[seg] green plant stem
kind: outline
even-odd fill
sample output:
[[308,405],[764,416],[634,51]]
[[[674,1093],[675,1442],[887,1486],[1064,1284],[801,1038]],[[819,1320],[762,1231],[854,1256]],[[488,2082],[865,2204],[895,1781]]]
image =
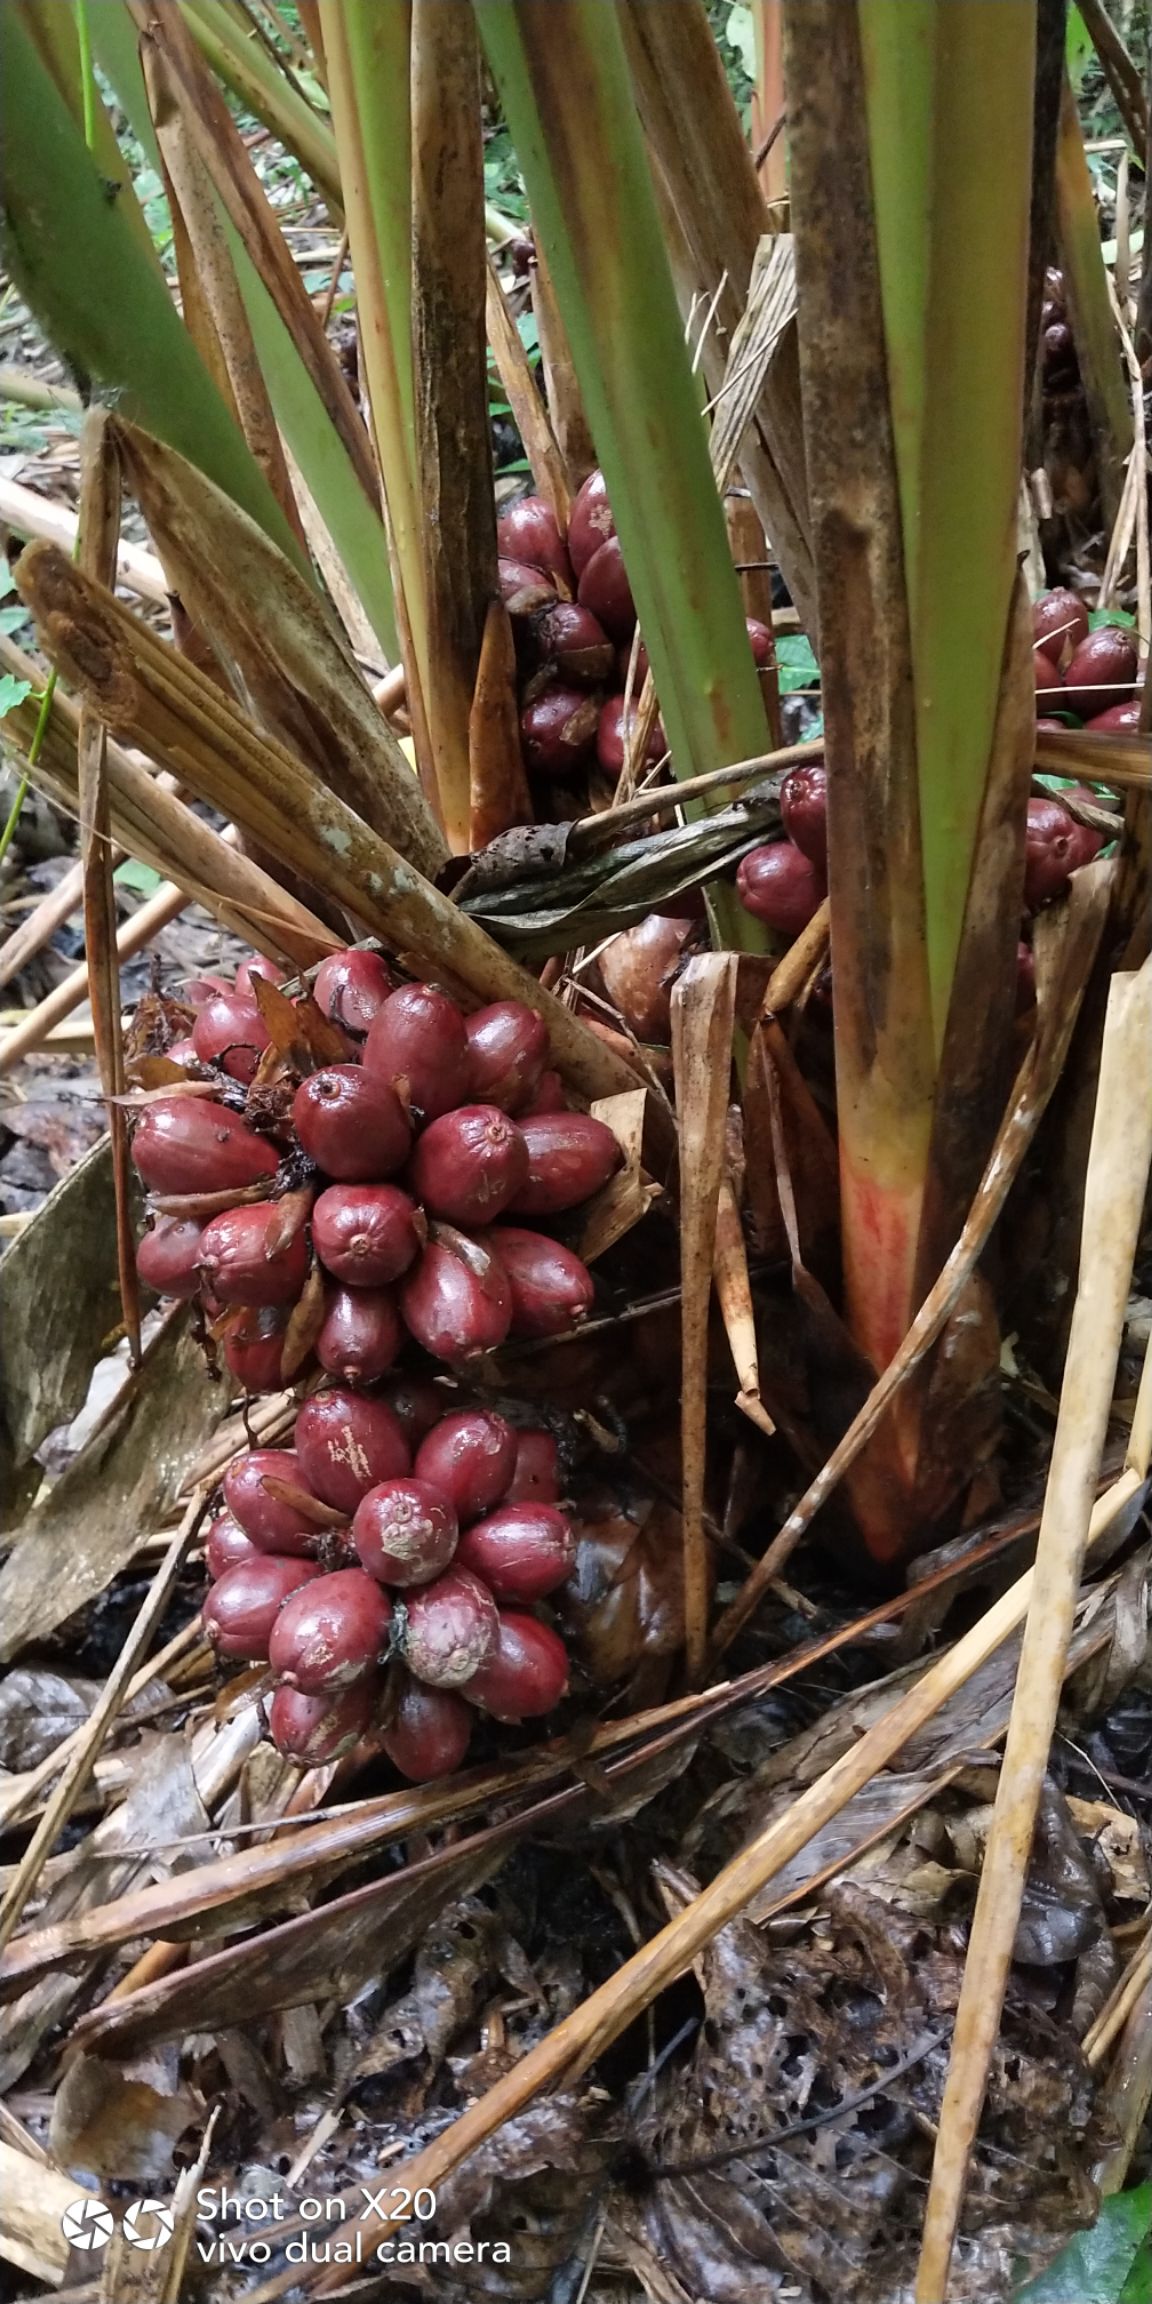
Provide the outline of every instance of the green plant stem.
[[38,717],[27,759],[27,766],[20,779],[14,799],[0,836],[0,865],[2,865],[12,842],[29,786],[32,774],[39,759],[51,717],[53,699],[58,677],[57,670],[53,666],[41,699]]
[[75,0],[76,18],[79,53],[85,142],[89,151],[93,151],[95,143],[95,91],[87,0]]

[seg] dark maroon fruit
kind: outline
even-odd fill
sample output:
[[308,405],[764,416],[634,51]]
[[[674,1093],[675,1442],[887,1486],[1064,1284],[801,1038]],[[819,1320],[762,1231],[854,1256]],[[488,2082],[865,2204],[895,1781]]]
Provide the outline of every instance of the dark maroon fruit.
[[313,1210],[312,1228],[315,1250],[327,1270],[348,1285],[377,1288],[389,1284],[409,1267],[422,1244],[423,1221],[411,1197],[394,1185],[360,1183],[333,1185],[320,1194]]
[[421,1479],[391,1478],[372,1488],[357,1506],[352,1527],[352,1540],[363,1568],[381,1583],[400,1587],[421,1586],[444,1572],[456,1552],[458,1525],[453,1508],[442,1491]]
[[573,502],[568,527],[568,553],[577,578],[602,544],[616,533],[615,522],[608,499],[607,486],[602,472],[595,470],[586,479]]
[[577,593],[579,604],[590,611],[613,639],[621,643],[629,640],[636,624],[636,610],[618,537],[612,536],[607,539],[586,564],[580,576]]
[[1054,799],[1035,798],[1028,801],[1025,852],[1024,899],[1029,909],[1036,910],[1063,893],[1072,872],[1083,859],[1077,834],[1080,829],[1064,807]]
[[1143,700],[1138,696],[1129,702],[1110,705],[1106,710],[1093,716],[1086,724],[1093,732],[1140,733]]
[[[597,726],[596,748],[598,765],[606,777],[615,784],[623,769],[628,745],[638,724],[639,708],[635,701],[626,708],[624,696],[615,695],[608,698],[601,708]],[[667,739],[659,717],[654,720],[641,756],[640,766],[655,766],[662,760],[667,749]]]
[[271,1201],[233,1207],[216,1216],[204,1227],[201,1246],[201,1271],[219,1301],[256,1307],[293,1302],[299,1295],[309,1272],[310,1257],[304,1224],[289,1217],[285,1203]]
[[508,1334],[511,1318],[511,1290],[497,1259],[486,1249],[456,1232],[450,1242],[442,1237],[431,1240],[413,1271],[407,1276],[400,1289],[400,1310],[409,1331],[428,1353],[453,1365],[498,1348]]
[[1033,656],[1034,685],[1038,704],[1043,696],[1055,690],[1063,691],[1063,682],[1058,668],[1043,651],[1034,649]]
[[351,1517],[362,1498],[379,1483],[407,1472],[411,1459],[409,1446],[398,1418],[385,1402],[355,1393],[334,1390],[315,1394],[301,1404],[292,1438],[307,1484],[320,1499]]
[[514,1215],[536,1216],[560,1213],[581,1203],[602,1187],[620,1164],[620,1151],[615,1137],[606,1125],[589,1114],[566,1112],[525,1116],[519,1124],[530,1154],[527,1183],[510,1206]]
[[1032,606],[1034,657],[1042,654],[1056,666],[1072,654],[1089,631],[1089,617],[1083,602],[1069,588],[1059,587],[1041,596]]
[[562,1493],[561,1466],[558,1444],[551,1433],[544,1429],[531,1428],[518,1431],[515,1468],[505,1496],[507,1502],[558,1503]]
[[323,1319],[313,1347],[319,1366],[343,1384],[372,1384],[392,1366],[403,1339],[402,1324],[391,1292],[384,1290],[351,1288],[333,1284],[325,1289]]
[[256,999],[252,980],[259,977],[277,986],[285,982],[285,971],[269,958],[263,955],[257,954],[241,963],[236,972],[235,990],[246,998]]
[[399,1422],[410,1449],[414,1451],[425,1435],[440,1421],[445,1411],[445,1396],[431,1380],[418,1377],[393,1377],[384,1388],[383,1395]]
[[231,1077],[245,1084],[253,1080],[262,1051],[271,1043],[269,1031],[253,998],[231,992],[216,996],[197,1012],[191,1038],[197,1057],[203,1062],[217,1065]]
[[572,585],[572,570],[568,554],[553,513],[547,503],[538,496],[528,495],[509,506],[497,521],[497,546],[501,556],[528,564],[558,578],[570,590]]
[[394,1089],[385,1079],[358,1064],[339,1064],[314,1073],[297,1089],[293,1104],[293,1122],[305,1153],[328,1175],[344,1183],[383,1178],[401,1166],[409,1150],[413,1136],[410,1120]]
[[480,1577],[497,1599],[533,1603],[555,1590],[569,1575],[575,1562],[576,1540],[572,1525],[562,1512],[550,1504],[519,1501],[504,1504],[462,1534],[458,1549],[458,1563]]
[[774,663],[775,647],[774,636],[771,626],[754,617],[747,617],[745,621],[751,651],[758,670],[770,667]]
[[365,1034],[396,986],[386,963],[378,954],[369,951],[347,950],[330,955],[320,966],[313,983],[313,997],[325,1016],[346,1030],[358,1034]]
[[507,1225],[495,1226],[489,1242],[507,1276],[512,1294],[511,1335],[524,1338],[545,1338],[566,1333],[585,1319],[594,1304],[595,1291],[592,1276],[584,1262],[572,1251],[547,1235]]
[[159,1217],[141,1238],[136,1255],[137,1271],[142,1282],[160,1295],[189,1300],[196,1294],[200,1285],[199,1263],[202,1238],[202,1225],[190,1219]]
[[273,1148],[233,1114],[209,1099],[181,1094],[155,1102],[146,1108],[137,1124],[132,1147],[133,1161],[145,1184],[156,1193],[178,1195],[234,1190],[238,1192],[275,1174],[279,1162]]
[[280,1678],[309,1694],[322,1694],[353,1683],[372,1671],[387,1647],[392,1612],[389,1600],[378,1584],[360,1568],[346,1568],[322,1576],[287,1603],[275,1621],[269,1645],[269,1663]]
[[736,890],[742,905],[756,918],[786,938],[793,939],[811,922],[827,891],[822,871],[792,842],[788,839],[756,848],[743,858],[737,871]]
[[434,1121],[417,1141],[409,1171],[413,1189],[430,1213],[455,1224],[486,1224],[506,1208],[527,1179],[528,1151],[516,1123],[495,1105],[463,1105]]
[[780,791],[781,814],[785,830],[792,842],[824,874],[827,868],[827,771],[822,765],[815,764],[794,769],[784,778]]
[[381,1682],[369,1674],[333,1694],[309,1695],[289,1685],[277,1687],[268,1709],[268,1731],[273,1742],[283,1755],[312,1768],[328,1764],[350,1752],[366,1736],[382,1704]]
[[557,1633],[533,1617],[509,1610],[499,1611],[496,1653],[474,1673],[467,1687],[468,1700],[498,1720],[507,1723],[543,1716],[556,1708],[568,1688],[568,1655]]
[[216,1580],[229,1569],[244,1561],[265,1558],[231,1514],[225,1511],[220,1513],[210,1524],[205,1541],[205,1562],[210,1579]]
[[557,1071],[549,1069],[542,1073],[539,1081],[529,1100],[521,1110],[518,1116],[521,1120],[527,1116],[564,1111],[568,1108],[562,1078]]
[[654,913],[611,939],[599,954],[599,966],[606,991],[623,1020],[639,1041],[668,1044],[671,1033],[671,994],[685,942],[691,933],[691,919]]
[[526,766],[533,771],[563,780],[585,764],[595,745],[599,713],[599,703],[585,692],[572,686],[550,686],[521,712],[520,726]]
[[363,1057],[369,1070],[382,1076],[395,1088],[405,1106],[416,1111],[425,1122],[434,1119],[457,1103],[466,1074],[467,1042],[463,1018],[453,1002],[437,988],[427,985],[408,985],[390,994],[370,1028]]
[[285,1306],[241,1307],[229,1321],[222,1339],[223,1357],[230,1372],[246,1393],[263,1393],[278,1391],[284,1387],[283,1356],[290,1314]]
[[497,561],[497,577],[501,596],[513,617],[527,616],[557,600],[556,586],[544,570],[522,561],[502,556]]
[[461,1527],[489,1512],[505,1496],[517,1465],[518,1435],[506,1420],[492,1410],[466,1409],[444,1417],[424,1438],[415,1457],[414,1470],[418,1478],[432,1485],[449,1499]]
[[393,1719],[382,1738],[384,1751],[402,1776],[418,1784],[453,1773],[464,1761],[475,1724],[475,1715],[467,1703],[448,1689],[432,1687],[408,1677]]
[[311,1556],[317,1549],[319,1533],[317,1520],[268,1486],[269,1481],[305,1495],[309,1493],[298,1458],[292,1450],[254,1449],[235,1459],[225,1472],[222,1483],[225,1506],[261,1553]]
[[531,630],[532,647],[538,663],[553,666],[557,679],[581,686],[598,686],[610,680],[616,655],[613,643],[591,610],[575,602],[556,601],[553,605],[546,606],[534,617]]
[[548,1030],[541,1017],[521,1001],[509,1000],[489,1005],[465,1019],[469,1053],[469,1096],[475,1103],[493,1106],[514,1114],[530,1100],[541,1079],[549,1050]]
[[321,1575],[318,1563],[300,1558],[265,1555],[237,1561],[220,1575],[207,1596],[202,1611],[204,1627],[218,1656],[235,1661],[262,1661],[268,1658],[271,1633],[282,1609],[291,1596]]
[[433,1582],[412,1592],[406,1601],[402,1641],[403,1652],[412,1674],[433,1686],[451,1688],[462,1686],[496,1651],[499,1617],[492,1593],[473,1573],[453,1567]]
[[1069,708],[1087,720],[1096,716],[1112,705],[1129,701],[1140,670],[1134,637],[1128,630],[1115,627],[1098,627],[1079,643],[1066,668],[1063,683]]

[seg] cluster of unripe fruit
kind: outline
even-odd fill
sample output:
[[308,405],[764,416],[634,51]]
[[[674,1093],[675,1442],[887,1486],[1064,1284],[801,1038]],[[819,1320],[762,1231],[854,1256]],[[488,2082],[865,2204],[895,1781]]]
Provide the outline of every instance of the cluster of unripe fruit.
[[[520,673],[521,733],[525,763],[530,773],[564,782],[576,779],[594,763],[613,786],[620,775],[649,659],[642,643],[637,647],[631,703],[625,695],[637,615],[602,472],[591,473],[573,501],[567,532],[562,538],[554,514],[542,498],[526,495],[498,519],[499,582],[513,622]],[[772,661],[772,630],[754,618],[746,621],[754,661],[761,667]],[[667,749],[664,732],[657,719],[646,747],[645,765],[658,763]]]
[[254,1448],[233,1460],[223,1479],[223,1508],[207,1532],[206,1561],[212,1581],[202,1618],[220,1659],[269,1666],[276,1684],[267,1707],[268,1731],[280,1751],[307,1766],[329,1763],[373,1733],[397,1769],[411,1781],[426,1781],[462,1764],[479,1711],[501,1722],[520,1722],[552,1711],[568,1687],[568,1662],[563,1640],[534,1610],[571,1574],[576,1534],[561,1504],[560,1460],[555,1439],[546,1429],[516,1430],[500,1413],[476,1406],[447,1414],[433,1384],[400,1380],[378,1396],[342,1390],[320,1391],[301,1403],[290,1448]]

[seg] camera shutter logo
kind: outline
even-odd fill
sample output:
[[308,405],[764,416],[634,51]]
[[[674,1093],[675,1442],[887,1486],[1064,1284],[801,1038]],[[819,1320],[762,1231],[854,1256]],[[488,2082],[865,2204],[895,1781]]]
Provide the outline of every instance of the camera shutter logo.
[[71,2247],[87,2252],[103,2249],[112,2237],[115,2227],[113,2214],[101,2201],[90,2198],[79,2198],[64,2211],[61,2220],[61,2231]]
[[164,2202],[151,2198],[145,2198],[128,2209],[122,2220],[123,2236],[132,2247],[145,2251],[153,2251],[166,2246],[173,2236],[175,2220],[173,2212]]

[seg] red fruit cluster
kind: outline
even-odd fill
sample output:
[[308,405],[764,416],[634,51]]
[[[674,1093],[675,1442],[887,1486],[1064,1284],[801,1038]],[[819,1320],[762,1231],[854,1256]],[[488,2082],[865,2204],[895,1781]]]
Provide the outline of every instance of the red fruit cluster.
[[[573,501],[567,536],[562,538],[552,512],[540,497],[526,496],[511,506],[498,521],[499,579],[513,621],[520,675],[521,731],[525,763],[531,773],[565,783],[595,764],[613,785],[619,778],[647,664],[646,650],[638,647],[632,707],[624,703],[628,669],[637,616],[603,474],[594,470]],[[761,622],[748,619],[749,642],[758,665],[769,661],[773,636]],[[668,749],[663,727],[657,719],[645,749],[645,762],[655,765]]]
[[[1093,630],[1085,604],[1072,590],[1061,586],[1041,596],[1033,605],[1033,650],[1037,712],[1044,726],[1084,725],[1108,733],[1139,729],[1141,704],[1136,690],[1139,668],[1135,639],[1128,627],[1100,624]],[[1057,713],[1074,716],[1071,721],[1046,717]]]
[[531,1611],[568,1579],[575,1558],[575,1534],[560,1501],[560,1461],[554,1438],[544,1430],[518,1431],[492,1410],[470,1407],[446,1415],[432,1386],[396,1383],[378,1395],[333,1390],[314,1393],[299,1408],[291,1447],[250,1450],[232,1462],[223,1481],[223,1508],[207,1534],[206,1561],[212,1582],[202,1616],[220,1658],[269,1665],[277,1683],[268,1710],[269,1733],[280,1751],[310,1766],[330,1762],[382,1722],[382,1745],[402,1775],[420,1782],[457,1768],[467,1752],[477,1710],[505,1723],[539,1717],[555,1708],[568,1686],[567,1652],[552,1625]]
[[436,1359],[457,1367],[513,1338],[554,1337],[582,1321],[593,1303],[593,1279],[579,1257],[542,1226],[574,1209],[602,1186],[619,1163],[616,1139],[599,1119],[566,1109],[543,1020],[518,1001],[501,1002],[466,1017],[447,995],[429,984],[397,984],[378,955],[350,950],[323,963],[310,1000],[254,991],[255,962],[229,987],[208,979],[199,986],[188,1067],[196,1087],[158,1096],[141,1111],[132,1147],[136,1167],[153,1196],[153,1220],[137,1251],[141,1279],[163,1295],[200,1299],[232,1376],[248,1392],[276,1390],[316,1366],[342,1385],[373,1384],[391,1368],[409,1337]]
[[814,764],[793,769],[782,782],[780,800],[785,838],[755,848],[741,860],[736,879],[737,893],[747,911],[790,942],[809,924],[827,893],[827,777],[823,765]]

